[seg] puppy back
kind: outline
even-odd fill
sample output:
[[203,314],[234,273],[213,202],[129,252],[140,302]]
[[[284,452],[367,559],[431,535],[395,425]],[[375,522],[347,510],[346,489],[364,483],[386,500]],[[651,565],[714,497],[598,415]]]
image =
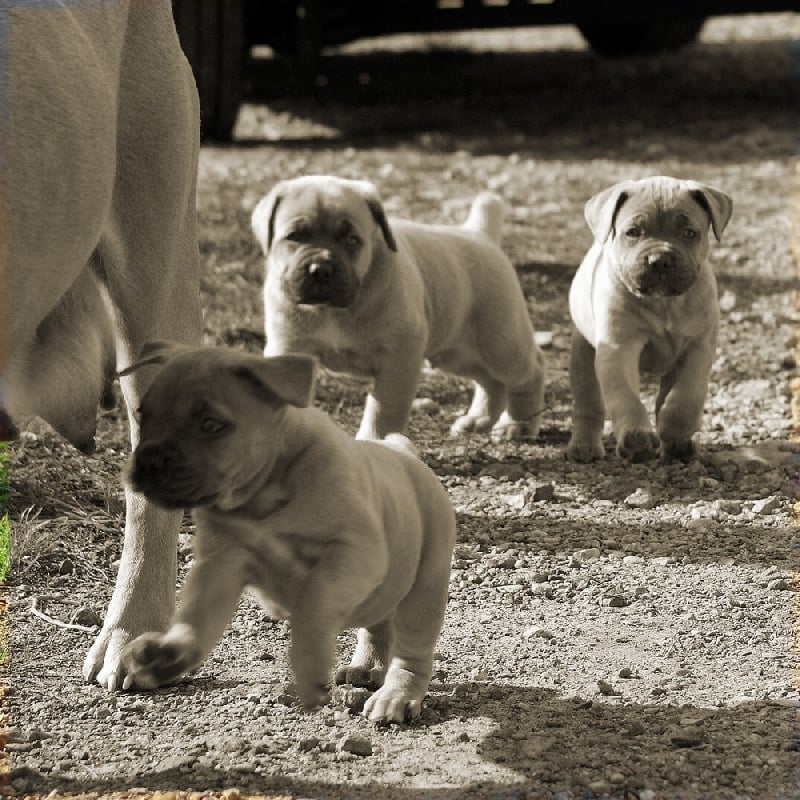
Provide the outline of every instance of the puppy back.
[[505,214],[505,204],[499,196],[491,192],[482,192],[474,199],[467,220],[463,223],[464,228],[484,233],[494,242],[499,245],[502,238],[502,231]]

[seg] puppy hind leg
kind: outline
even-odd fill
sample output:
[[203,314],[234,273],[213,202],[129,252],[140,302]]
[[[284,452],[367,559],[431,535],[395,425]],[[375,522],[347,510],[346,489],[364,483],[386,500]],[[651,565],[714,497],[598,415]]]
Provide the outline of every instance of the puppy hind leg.
[[507,386],[508,398],[507,408],[503,412],[492,430],[492,437],[495,442],[510,441],[518,441],[537,438],[540,430],[542,417],[545,410],[545,374],[544,357],[535,342],[529,354],[527,368],[521,373],[529,376],[522,385],[512,384]]
[[489,431],[499,418],[507,403],[507,396],[505,387],[502,382],[487,375],[481,377],[474,382],[474,392],[471,404],[467,412],[455,420],[450,429],[450,436],[456,436],[466,433],[483,433]]
[[383,684],[394,641],[394,633],[393,622],[391,618],[367,629],[363,628],[358,631],[356,649],[349,665],[336,671],[335,681],[338,684],[346,684],[374,689],[378,688]]
[[449,560],[440,569],[429,563],[420,567],[421,572],[411,590],[398,607],[395,617],[395,650],[382,687],[365,702],[363,714],[370,720],[376,722],[404,722],[419,716],[423,699],[427,692],[433,670],[433,659],[435,646],[442,628],[448,592],[449,574]]

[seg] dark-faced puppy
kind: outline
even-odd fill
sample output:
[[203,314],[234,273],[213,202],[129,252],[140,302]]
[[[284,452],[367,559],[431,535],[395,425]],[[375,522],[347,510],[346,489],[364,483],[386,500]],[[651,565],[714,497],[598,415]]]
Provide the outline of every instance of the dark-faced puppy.
[[327,701],[337,636],[344,628],[359,627],[358,646],[350,664],[337,672],[336,681],[379,687],[365,704],[364,715],[374,721],[400,721],[418,715],[432,672],[434,647],[443,622],[455,535],[453,506],[435,475],[417,458],[407,438],[396,434],[381,442],[353,440],[318,409],[308,408],[313,388],[314,359],[300,354],[266,358],[219,348],[189,348],[156,342],[147,348],[139,365],[163,364],[141,404],[141,441],[132,458],[129,480],[154,503],[170,508],[193,506],[196,525],[195,560],[186,581],[178,610],[166,633],[148,633],[135,640],[125,651],[126,687],[154,687],[200,665],[223,633],[246,586],[254,590],[270,614],[281,608],[291,622],[291,660],[298,696],[305,707],[314,708]]
[[545,403],[543,358],[535,343],[527,305],[512,265],[499,247],[503,212],[502,200],[488,192],[477,197],[463,226],[426,225],[388,218],[372,183],[321,176],[308,176],[279,183],[258,205],[253,214],[253,228],[267,258],[264,291],[267,356],[299,351],[316,355],[329,369],[375,378],[357,437],[378,438],[405,428],[424,361],[475,381],[475,392],[470,409],[452,425],[452,433],[491,430],[495,439],[536,437]]
[[[602,430],[606,409],[610,415],[620,456],[636,461],[661,456],[686,458],[693,453],[692,435],[699,429],[717,340],[719,313],[716,279],[708,262],[709,230],[719,239],[731,216],[733,202],[724,192],[695,182],[658,177],[620,183],[596,195],[586,205],[586,217],[596,239],[576,274],[570,290],[570,311],[575,325],[570,372],[574,399],[573,430],[567,451],[570,458],[585,461],[604,456]],[[640,369],[662,376],[656,404],[657,432],[653,428],[640,398]]]

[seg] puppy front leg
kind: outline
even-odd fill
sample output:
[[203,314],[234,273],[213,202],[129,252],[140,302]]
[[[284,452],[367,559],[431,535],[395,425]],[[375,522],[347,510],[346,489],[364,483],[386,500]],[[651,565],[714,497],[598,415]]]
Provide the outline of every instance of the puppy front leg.
[[361,424],[356,438],[364,440],[383,439],[388,433],[404,433],[416,392],[424,356],[422,347],[409,344],[405,354],[391,354],[387,362],[380,364],[375,376],[373,390],[367,397]]
[[689,458],[694,454],[693,435],[700,427],[713,359],[715,336],[687,350],[674,369],[671,388],[666,392],[662,403],[657,412],[657,428],[661,443],[661,456],[666,459],[676,458],[683,459]]
[[617,452],[620,457],[635,462],[645,461],[656,457],[658,450],[658,438],[651,425],[647,411],[640,400],[639,360],[644,341],[633,339],[620,344],[599,343],[596,349],[595,366],[604,401],[610,413],[613,429],[617,439]]
[[338,670],[335,679],[337,684],[347,683],[374,689],[378,688],[383,684],[394,641],[394,631],[393,622],[391,618],[367,629],[361,628],[358,632],[357,646],[349,665]]
[[601,458],[605,455],[602,437],[602,432],[605,412],[601,390],[595,367],[595,349],[574,326],[572,334],[570,365],[570,377],[573,399],[572,432],[567,448],[567,457],[575,461],[586,462]]
[[199,666],[213,649],[233,615],[244,587],[245,564],[239,553],[225,554],[216,553],[214,557],[197,561],[189,572],[183,591],[180,606],[166,633],[151,632],[143,634],[135,639],[123,649],[121,660],[126,672],[122,689],[137,688],[150,689],[171,681]]

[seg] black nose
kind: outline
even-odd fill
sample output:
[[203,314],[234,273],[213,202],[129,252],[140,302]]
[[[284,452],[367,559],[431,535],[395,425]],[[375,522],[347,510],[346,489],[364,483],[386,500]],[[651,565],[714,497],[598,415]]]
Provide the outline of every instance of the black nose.
[[137,448],[135,458],[135,474],[140,477],[155,477],[169,470],[175,464],[177,455],[174,448],[160,444],[141,445]]
[[317,282],[326,282],[333,276],[333,268],[330,262],[320,260],[311,262],[307,268],[308,275]]
[[676,260],[674,254],[668,251],[649,253],[646,258],[647,266],[660,270],[664,270],[672,268],[675,264]]

